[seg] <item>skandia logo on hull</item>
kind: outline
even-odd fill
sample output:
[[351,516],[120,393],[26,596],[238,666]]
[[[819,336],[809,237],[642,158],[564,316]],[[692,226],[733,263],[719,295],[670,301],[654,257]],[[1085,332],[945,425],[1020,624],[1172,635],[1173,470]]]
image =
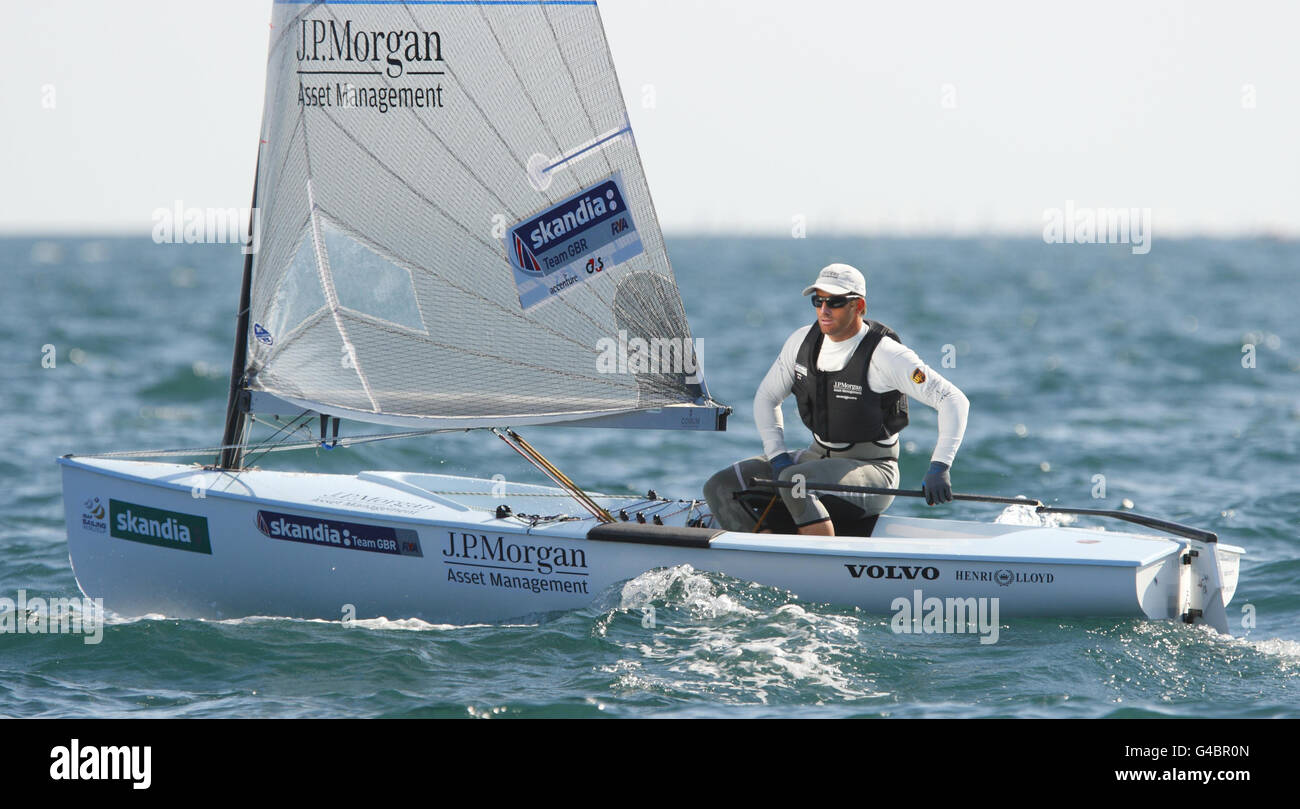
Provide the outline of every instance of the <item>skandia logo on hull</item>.
[[300,42],[295,55],[299,63],[324,62],[351,62],[355,63],[384,62],[386,75],[390,78],[401,77],[412,63],[442,62],[440,34],[436,31],[398,30],[366,30],[359,24],[355,26],[351,20],[335,20],[301,19]]
[[423,557],[417,531],[275,512],[258,510],[257,523],[259,531],[270,538],[323,546],[385,554]]
[[206,517],[171,511],[110,499],[110,533],[113,537],[157,546],[211,555],[211,550]]

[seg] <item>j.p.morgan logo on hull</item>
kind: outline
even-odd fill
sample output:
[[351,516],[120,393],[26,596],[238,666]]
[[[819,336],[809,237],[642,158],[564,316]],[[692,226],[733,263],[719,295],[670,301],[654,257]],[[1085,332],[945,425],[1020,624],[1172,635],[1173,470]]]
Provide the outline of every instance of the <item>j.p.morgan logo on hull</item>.
[[845,564],[851,577],[856,579],[865,576],[871,579],[884,579],[913,580],[917,579],[934,580],[940,576],[937,568],[932,566],[884,565],[873,565]]
[[259,510],[257,514],[257,523],[259,531],[270,538],[345,549],[394,555],[423,556],[417,532],[413,530],[393,528]]
[[526,566],[506,569],[526,570],[543,575],[555,573],[584,574],[588,571],[585,550],[557,545],[553,546],[529,544],[498,536],[490,539],[488,535],[448,532],[447,547],[441,551],[446,564],[458,564],[454,560],[471,560],[477,562],[489,562],[507,565]]
[[110,499],[110,534],[114,537],[157,546],[206,554],[212,554],[206,517],[176,512]]

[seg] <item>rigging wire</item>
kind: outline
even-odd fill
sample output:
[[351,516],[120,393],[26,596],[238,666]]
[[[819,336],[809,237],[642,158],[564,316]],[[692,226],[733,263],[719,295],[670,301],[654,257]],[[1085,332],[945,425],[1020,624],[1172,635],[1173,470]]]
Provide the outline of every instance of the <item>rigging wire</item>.
[[[229,448],[248,448],[248,444],[238,443],[211,447],[196,447],[152,450],[146,449],[83,454],[79,455],[70,454],[64,457],[105,458],[158,457],[176,457],[217,453]],[[464,428],[444,428],[394,433],[370,434],[338,439],[338,445],[344,447],[366,444],[384,440],[415,437],[450,432],[461,432]],[[283,443],[263,449],[263,453],[319,448],[319,441],[314,438],[312,440],[293,444]]]
[[[282,425],[274,432],[256,445],[250,445],[244,452],[245,456],[251,451],[260,451],[252,458],[246,457],[242,466],[248,467],[252,466],[270,451],[276,437],[287,430],[286,436],[280,443],[286,441],[291,434],[306,430],[306,422],[298,424],[299,420],[310,416],[313,411],[303,410],[300,414]],[[259,422],[256,416],[250,414],[250,419],[254,422]],[[269,424],[263,420],[259,423]],[[306,434],[311,437],[310,430]]]

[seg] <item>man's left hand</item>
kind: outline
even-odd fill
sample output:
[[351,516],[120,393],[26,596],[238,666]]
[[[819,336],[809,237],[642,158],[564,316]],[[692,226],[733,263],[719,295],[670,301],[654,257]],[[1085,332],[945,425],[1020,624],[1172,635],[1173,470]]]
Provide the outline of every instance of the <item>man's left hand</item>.
[[788,452],[783,452],[770,460],[773,472],[773,476],[778,478],[783,470],[796,464],[792,455]]
[[922,489],[928,505],[951,502],[953,498],[948,465],[941,462],[933,461],[924,479]]

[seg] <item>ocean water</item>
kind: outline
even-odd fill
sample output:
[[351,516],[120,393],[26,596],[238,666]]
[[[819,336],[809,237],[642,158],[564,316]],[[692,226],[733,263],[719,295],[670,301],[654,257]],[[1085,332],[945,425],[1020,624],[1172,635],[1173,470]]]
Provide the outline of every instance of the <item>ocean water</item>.
[[[799,291],[826,262],[847,261],[865,270],[871,318],[881,319],[971,398],[970,424],[951,476],[957,491],[1034,497],[1070,506],[1117,507],[1127,499],[1134,510],[1208,528],[1248,551],[1230,613],[1235,638],[1177,623],[1100,619],[1003,619],[997,644],[981,645],[976,635],[895,635],[884,616],[799,600],[778,589],[682,567],[651,571],[595,597],[589,606],[522,624],[452,626],[397,619],[343,623],[264,617],[225,621],[176,620],[163,616],[110,616],[101,644],[87,645],[80,636],[0,634],[0,717],[553,717],[557,716],[1300,717],[1300,479],[1300,242],[1278,240],[1156,240],[1149,255],[1135,255],[1124,245],[1048,245],[1034,239],[788,239],[670,237],[670,253],[714,396],[736,408],[728,433],[702,434],[533,428],[525,434],[576,481],[593,490],[695,497],[713,470],[760,450],[750,411],[754,389],[789,332],[813,316]],[[0,238],[0,338],[4,367],[0,419],[7,445],[0,466],[0,598],[80,596],[68,562],[57,455],[143,448],[207,446],[219,443],[242,260],[237,247],[165,245],[129,238]],[[340,450],[269,454],[264,467],[339,472],[373,469],[421,470],[546,482],[490,435],[458,433]],[[935,413],[914,403],[901,464],[904,486],[919,486],[935,437]],[[993,520],[998,506],[898,501],[891,512]],[[789,404],[786,420],[793,443],[808,437]],[[646,606],[656,608],[656,627],[641,626]]]

